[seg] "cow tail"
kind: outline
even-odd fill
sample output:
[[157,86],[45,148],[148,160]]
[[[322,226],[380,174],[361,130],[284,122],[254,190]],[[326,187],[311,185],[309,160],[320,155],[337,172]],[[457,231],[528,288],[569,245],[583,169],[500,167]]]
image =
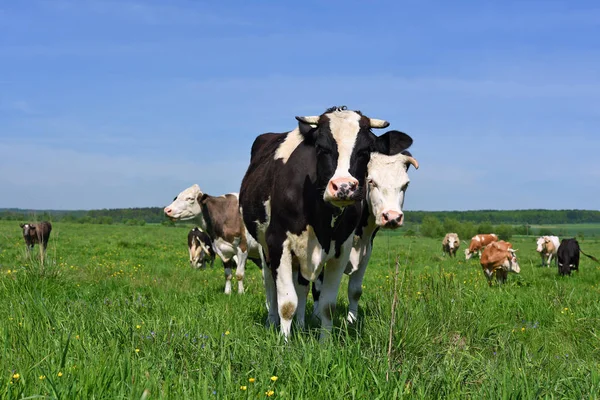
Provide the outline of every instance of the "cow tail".
[[600,263],[600,261],[596,258],[593,256],[589,255],[585,253],[580,249],[580,252],[587,257],[595,261],[595,262]]

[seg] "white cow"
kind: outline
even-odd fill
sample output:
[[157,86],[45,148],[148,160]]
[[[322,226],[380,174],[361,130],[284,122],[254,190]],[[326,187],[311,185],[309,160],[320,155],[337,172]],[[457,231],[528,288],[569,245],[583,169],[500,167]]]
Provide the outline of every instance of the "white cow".
[[[396,229],[402,226],[404,221],[404,215],[402,210],[405,196],[410,180],[407,172],[411,164],[418,170],[419,164],[407,150],[403,153],[391,156],[373,153],[368,165],[366,206],[363,210],[361,221],[355,232],[350,259],[344,273],[349,275],[348,294],[349,307],[347,321],[354,324],[358,318],[358,303],[362,294],[362,286],[365,273],[372,251],[373,240],[379,229]],[[312,291],[314,303],[314,309],[313,317],[318,317],[318,305],[322,280],[322,275],[314,282]],[[299,308],[297,314],[298,324],[303,325],[304,310]]]
[[537,239],[537,247],[536,252],[540,253],[541,259],[541,265],[549,267],[551,262],[552,258],[555,257],[555,264],[557,261],[556,257],[558,249],[560,245],[560,239],[556,236],[542,236]]
[[457,233],[447,233],[444,238],[442,242],[442,246],[443,254],[448,254],[455,257],[458,249],[460,245],[460,241]]

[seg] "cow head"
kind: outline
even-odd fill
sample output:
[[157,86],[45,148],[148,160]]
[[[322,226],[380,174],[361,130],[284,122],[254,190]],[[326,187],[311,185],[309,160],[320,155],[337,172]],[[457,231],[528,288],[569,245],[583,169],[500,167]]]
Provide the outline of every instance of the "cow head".
[[537,247],[536,251],[540,253],[544,251],[545,251],[546,248],[548,243],[551,241],[549,237],[548,236],[538,237],[536,244],[537,242]]
[[299,131],[304,137],[305,142],[315,145],[317,164],[317,186],[323,189],[323,200],[337,207],[344,207],[363,199],[365,192],[364,184],[367,168],[372,152],[376,152],[386,155],[395,155],[408,148],[412,143],[412,139],[406,134],[396,131],[390,131],[379,137],[375,136],[370,129],[390,126],[387,121],[366,117],[359,111],[348,110],[344,107],[332,107],[320,116],[295,117],[299,122]]
[[197,184],[194,185],[186,189],[177,195],[169,206],[164,208],[164,212],[167,217],[174,221],[182,221],[191,219],[202,216],[202,204],[201,202],[204,195]]
[[372,215],[375,216],[375,221],[378,227],[395,229],[403,225],[403,213],[402,209],[406,191],[410,181],[407,171],[411,164],[418,170],[419,164],[407,151],[402,153],[391,156],[381,154],[376,152],[371,154],[367,169],[367,201]]
[[457,235],[455,234],[449,234],[448,237],[448,245],[449,249],[454,249],[459,247],[459,243],[460,243]]
[[507,259],[508,262],[505,269],[509,272],[511,272],[519,274],[520,272],[520,267],[517,260],[516,254],[516,250],[509,248],[508,251],[509,253]]

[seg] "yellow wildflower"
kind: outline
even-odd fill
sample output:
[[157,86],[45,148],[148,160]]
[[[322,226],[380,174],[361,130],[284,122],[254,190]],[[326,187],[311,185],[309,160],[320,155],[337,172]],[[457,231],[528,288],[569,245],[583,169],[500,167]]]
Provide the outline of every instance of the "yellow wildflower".
[[57,375],[59,376],[57,377],[62,377],[63,375],[63,373],[59,371]]
[[240,390],[245,391],[247,390],[247,386],[240,386]]
[[136,353],[139,353],[140,351],[139,347],[138,349],[137,347],[135,350]]
[[278,377],[277,376],[273,376],[269,379],[272,379],[270,380],[274,382],[277,381]]
[[79,340],[80,338],[80,336],[78,335],[76,335],[76,339]]
[[40,374],[39,379],[42,380],[46,379],[46,376],[45,375],[41,375]]
[[522,327],[521,330],[523,333],[525,331],[525,327]]
[[564,311],[568,311],[568,308],[566,307],[565,306]]
[[225,335],[229,335],[230,333],[231,332],[227,330],[225,333]]
[[273,396],[274,395],[274,391],[272,390],[270,390],[264,393],[269,397]]
[[18,380],[20,378],[20,374],[18,373],[15,373],[15,375],[14,373],[12,377],[14,380]]
[[139,329],[141,328],[141,325],[138,324],[137,326],[136,324],[136,328]]
[[247,380],[251,383],[254,383],[255,382],[255,378],[250,378]]

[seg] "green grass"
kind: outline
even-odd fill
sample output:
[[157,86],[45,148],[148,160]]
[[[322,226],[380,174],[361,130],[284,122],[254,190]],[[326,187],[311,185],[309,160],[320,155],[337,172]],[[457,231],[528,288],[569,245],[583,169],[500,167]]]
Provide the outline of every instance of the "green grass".
[[[533,237],[512,240],[520,255],[521,275],[510,275],[507,285],[488,287],[477,261],[451,260],[441,256],[439,240],[380,234],[376,240],[374,255],[367,273],[358,327],[348,327],[344,322],[347,304],[343,281],[332,340],[319,344],[317,328],[295,333],[287,345],[276,331],[263,328],[266,313],[260,271],[248,263],[245,295],[223,295],[223,271],[218,262],[213,270],[195,271],[188,267],[186,241],[187,229],[156,226],[132,227],[55,223],[45,264],[42,268],[37,255],[28,258],[17,222],[0,222],[0,399],[39,396],[67,399],[207,398],[211,399],[262,398],[272,389],[274,398],[340,399],[445,398],[600,398],[600,267],[582,257],[581,272],[565,279],[557,276],[556,268],[540,268]],[[395,256],[400,258],[399,291],[389,368],[387,355]],[[600,241],[587,239],[581,244],[585,251],[600,256]]]

